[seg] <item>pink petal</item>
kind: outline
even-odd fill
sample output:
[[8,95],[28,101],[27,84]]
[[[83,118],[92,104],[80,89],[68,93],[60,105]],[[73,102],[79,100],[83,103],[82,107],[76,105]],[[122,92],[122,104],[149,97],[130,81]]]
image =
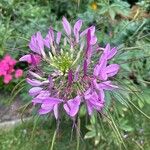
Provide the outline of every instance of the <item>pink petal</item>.
[[43,115],[48,113],[52,111],[52,109],[46,109],[48,110],[42,109],[40,109],[39,112],[40,115]]
[[107,58],[107,60],[111,59],[112,58],[116,55],[117,51],[117,47],[116,49],[115,47],[111,49],[110,44],[107,44],[104,50],[104,53],[102,55]]
[[26,55],[25,55],[18,60],[21,61],[25,61],[29,63],[29,64],[38,65],[40,63],[41,59],[42,58],[38,55],[34,54],[28,54]]
[[50,48],[50,45],[53,45],[54,37],[54,32],[52,27],[50,27],[47,35],[46,34],[46,38],[44,40],[44,45],[49,48]]
[[107,80],[108,76],[105,70],[106,69],[102,69],[101,71],[100,69],[99,75],[99,79],[104,81]]
[[30,71],[29,70],[30,75],[31,75],[36,78],[38,79],[42,79],[42,77],[34,72]]
[[104,82],[103,82],[99,84],[98,85],[99,90],[100,89],[109,90],[117,89],[119,87],[115,85],[113,85],[111,81],[106,81]]
[[69,116],[73,117],[78,113],[79,109],[80,101],[81,101],[79,96],[77,96],[77,97],[68,101],[67,100],[67,104],[64,104],[64,108]]
[[110,44],[108,43],[105,48],[104,51],[105,54],[108,54],[111,49]]
[[91,45],[95,45],[97,41],[97,37],[95,35],[93,36],[92,37],[90,43]]
[[105,102],[104,98],[105,98],[104,90],[101,89],[100,88],[98,93],[101,103],[104,103]]
[[41,94],[39,94],[31,101],[35,104],[34,105],[38,103],[42,103],[45,99],[46,98],[50,96],[50,92],[46,90],[43,90],[39,93]]
[[33,105],[38,104],[40,104],[44,101],[42,99],[34,98],[33,100],[32,98]]
[[94,76],[98,76],[100,71],[100,66],[97,64],[94,69],[94,74],[93,72]]
[[107,72],[105,70],[107,64],[107,60],[105,58],[101,57],[99,61],[99,63],[96,67],[95,69],[94,67],[94,75],[100,78],[100,80],[107,80],[107,73],[106,75]]
[[85,36],[88,32],[89,29],[91,33],[90,44],[91,45],[92,45],[96,44],[97,40],[97,37],[95,35],[95,26],[92,26],[88,28],[83,31],[80,35],[80,37],[81,37]]
[[42,53],[40,51],[45,49],[44,48],[43,38],[41,34],[41,32],[37,32],[36,35],[37,38],[36,41],[38,45],[39,51],[39,53]]
[[44,100],[45,99],[50,96],[50,92],[47,90],[42,90],[42,92],[41,90],[39,94],[36,98]]
[[18,60],[21,61],[25,61],[29,63],[32,63],[31,56],[32,55],[28,54],[23,56]]
[[59,45],[61,38],[61,32],[57,32],[56,43]]
[[33,86],[41,86],[42,84],[42,82],[38,80],[32,79],[32,80],[28,78],[26,80],[28,84],[32,85]]
[[99,94],[98,96],[97,92],[93,92],[91,95],[90,99],[89,97],[89,102],[94,106],[92,107],[98,110],[100,110],[103,105],[100,100],[99,98]]
[[85,96],[85,98],[86,102],[89,115],[93,115],[92,114],[94,110],[95,109],[99,111],[103,108],[104,104],[103,105],[103,101],[101,101],[101,97],[98,97],[101,95],[96,94],[98,93],[94,91],[93,93],[91,90],[92,93]]
[[67,35],[70,36],[71,34],[71,26],[67,19],[64,17],[63,16],[62,22],[64,29],[65,30]]
[[41,32],[37,32],[36,34],[32,36],[29,44],[29,48],[34,52],[40,55],[41,54],[43,53],[44,47],[43,36],[42,38]]
[[53,109],[55,118],[58,119],[58,104],[56,104]]
[[89,29],[87,33],[86,39],[87,37],[87,42],[86,55],[87,67],[90,63],[91,59],[93,50],[90,42],[91,42],[91,37],[92,39],[91,34],[91,30]]
[[83,21],[81,20],[79,20],[75,23],[73,31],[76,39],[77,44],[79,41],[79,32],[82,26]]
[[112,58],[116,55],[117,51],[117,48],[113,47],[115,48],[112,48],[107,56],[107,59],[111,59]]
[[64,100],[61,99],[50,97],[46,98],[44,99],[46,100],[44,100],[42,105],[40,106],[44,109],[48,109],[52,107],[55,107],[53,106],[60,103]]
[[95,29],[95,28],[96,27],[92,26],[86,29],[82,32],[81,31],[80,37],[82,37],[86,35],[89,29],[91,29],[91,35],[94,35]]
[[90,103],[89,101],[86,101],[88,112],[89,115],[91,116],[93,113],[94,109]]
[[35,96],[41,92],[43,88],[39,87],[34,87],[29,90],[29,94],[32,96]]
[[107,66],[105,70],[107,73],[109,78],[110,77],[111,77],[117,74],[119,70],[119,65],[117,64],[112,64],[108,66]]

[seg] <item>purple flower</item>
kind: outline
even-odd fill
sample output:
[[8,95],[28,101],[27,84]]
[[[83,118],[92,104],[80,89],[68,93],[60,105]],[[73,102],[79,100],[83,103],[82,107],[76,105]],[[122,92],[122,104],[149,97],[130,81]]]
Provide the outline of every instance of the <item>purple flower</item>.
[[33,77],[39,80],[42,80],[42,77],[38,74],[34,72],[30,71],[29,70],[29,74]]
[[59,45],[61,38],[61,32],[57,32],[56,43]]
[[[110,44],[107,44],[101,57],[104,58],[104,57],[108,60],[112,58],[116,55],[117,51],[117,49],[115,47],[111,49]],[[100,61],[101,61],[101,60],[100,59]]]
[[86,101],[88,111],[89,115],[92,115],[94,110],[100,111],[103,107],[104,105],[104,98],[103,100],[104,96],[103,91],[100,91],[103,93],[101,93],[103,96],[98,95],[96,91],[94,91],[90,88],[85,92],[84,97]]
[[64,108],[69,116],[73,117],[78,113],[81,100],[80,96],[78,96],[73,99],[68,100],[66,103],[65,105],[64,103]]
[[57,119],[58,117],[58,106],[63,100],[58,98],[48,97],[44,99],[42,103],[41,108],[39,111],[39,114],[43,115],[41,114],[46,114],[52,111],[54,111],[55,118]]
[[91,34],[91,30],[89,29],[87,33],[87,45],[85,57],[87,59],[87,63],[89,66],[92,54],[92,47],[91,42],[90,42],[92,38]]
[[102,82],[96,85],[96,88],[99,89],[110,90],[117,89],[119,87],[117,86],[112,84],[112,82],[108,80],[109,81]]
[[46,98],[50,96],[50,92],[47,90],[43,90],[39,92],[37,96],[32,99],[32,101],[34,105],[37,104],[41,104]]
[[92,50],[92,45],[91,41],[93,37],[92,38],[92,33],[93,31],[89,28],[87,31],[87,37],[86,35],[87,41],[87,45],[85,53],[85,58],[83,66],[84,71],[84,75],[88,74],[87,73],[87,70],[91,60],[93,49]]
[[97,64],[94,69],[94,75],[96,76],[101,80],[106,80],[109,78],[107,77],[112,77],[118,73],[119,69],[119,65],[117,64],[113,64],[106,66],[107,65],[107,61],[105,58],[101,60],[100,64]]
[[31,79],[27,78],[26,80],[28,84],[30,84],[32,86],[41,86],[42,84],[42,82],[38,80],[34,79]]
[[38,87],[34,87],[29,90],[29,94],[32,96],[35,96],[39,94],[43,89],[44,88]]
[[[89,27],[82,32],[82,28],[83,21],[79,19],[72,27],[70,22],[63,16],[62,22],[63,30],[62,32],[58,31],[56,32],[51,26],[44,40],[40,32],[38,32],[32,36],[30,41],[29,46],[32,51],[32,53],[24,56],[20,58],[20,61],[26,61],[33,64],[29,67],[29,71],[27,79],[27,83],[31,85],[29,92],[33,99],[32,98],[33,105],[38,105],[39,109],[39,114],[42,115],[49,113],[53,113],[56,119],[61,115],[63,111],[72,118],[76,117],[80,109],[80,105],[86,105],[88,114],[92,115],[94,111],[98,112],[102,111],[106,104],[105,91],[110,90],[112,91],[118,89],[118,86],[114,85],[111,79],[118,73],[120,65],[108,62],[117,54],[117,48],[111,48],[108,43],[99,57],[98,61],[97,63],[92,55],[99,55],[99,53],[96,53],[99,48],[97,41],[97,38],[95,34],[95,26]],[[46,54],[44,49],[46,46]],[[40,61],[36,58],[39,57]],[[62,106],[65,109],[61,109]],[[61,35],[65,32],[65,34]]]
[[67,19],[64,17],[63,16],[62,23],[65,31],[68,36],[71,36],[71,26]]
[[29,48],[34,52],[40,55],[42,54],[44,58],[45,56],[44,47],[44,43],[43,38],[41,34],[41,32],[37,32],[36,34],[31,37],[31,40],[29,44]]
[[116,53],[116,49],[112,51],[110,51],[110,46],[108,43],[104,51],[99,60],[99,63],[95,66],[94,71],[94,76],[98,77],[101,80],[106,80],[109,78],[107,77],[112,77],[118,73],[119,69],[120,68],[118,64],[112,64],[107,66],[108,62],[108,59],[112,58]]
[[92,45],[96,44],[97,40],[97,37],[95,35],[95,26],[92,26],[88,28],[81,33],[80,36],[81,37],[85,36],[87,34],[90,29],[91,32],[91,37],[90,44]]
[[79,20],[75,23],[73,31],[76,39],[76,42],[79,43],[79,32],[82,26],[83,21],[81,20]]
[[47,35],[46,36],[45,40],[44,38],[44,43],[46,47],[50,48],[51,45],[52,47],[54,40],[54,32],[51,26],[50,28]]
[[29,63],[30,64],[34,65],[38,65],[40,63],[41,59],[41,57],[39,55],[35,54],[28,54],[23,56],[18,60],[21,61],[25,61]]

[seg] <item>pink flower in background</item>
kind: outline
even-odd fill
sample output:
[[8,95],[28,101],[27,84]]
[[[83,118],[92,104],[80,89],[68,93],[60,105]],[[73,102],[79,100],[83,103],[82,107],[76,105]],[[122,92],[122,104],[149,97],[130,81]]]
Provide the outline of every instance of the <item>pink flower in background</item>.
[[12,75],[8,74],[4,76],[4,83],[7,84],[12,80]]
[[23,76],[23,70],[21,69],[17,69],[15,72],[15,78],[19,78]]
[[[23,70],[19,69],[18,69],[15,71],[14,67],[16,64],[18,62],[9,55],[6,55],[0,62],[0,76],[1,76],[5,79],[2,81],[6,84],[7,84],[13,79],[13,75],[17,78],[20,78],[23,74]],[[14,72],[16,74],[13,74]]]
[[10,55],[6,55],[4,58],[5,62],[7,62],[10,66],[14,66],[16,64],[16,60],[13,59],[13,57],[12,59]]

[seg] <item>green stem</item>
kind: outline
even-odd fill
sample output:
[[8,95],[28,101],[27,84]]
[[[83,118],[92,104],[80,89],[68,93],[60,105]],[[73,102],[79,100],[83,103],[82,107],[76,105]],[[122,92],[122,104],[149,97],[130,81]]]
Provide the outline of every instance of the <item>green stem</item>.
[[[33,124],[33,127],[31,135],[30,141],[32,141],[34,137],[34,133],[36,128],[37,122],[39,118],[39,116],[34,116],[36,117]],[[34,119],[34,118],[33,117],[33,119]]]
[[148,119],[150,120],[150,116],[149,116],[146,114],[140,109],[130,100],[129,101],[140,113]]
[[9,101],[8,103],[11,104],[11,103],[14,99],[20,92],[21,91],[25,88],[25,85],[22,87],[17,91],[16,90],[16,94],[15,92],[13,96],[12,94],[12,97]]
[[121,141],[121,142],[126,150],[127,150],[127,148],[122,138],[121,134],[118,129],[116,124],[115,124],[114,120],[111,115],[108,116],[111,118],[112,124],[113,124],[116,131]]
[[32,103],[30,102],[29,102],[22,107],[19,109],[23,109],[21,113],[21,119],[22,123],[24,123],[23,119],[23,115],[28,106]]
[[21,80],[19,83],[16,84],[11,93],[12,96],[14,92],[17,88],[18,88],[20,84],[24,82],[26,79]]
[[50,150],[53,150],[56,137],[57,131],[58,130],[55,130],[52,141],[50,148]]
[[[131,106],[135,106],[133,107],[137,109],[135,110],[137,110],[144,116],[148,119],[150,120],[150,116],[149,116],[146,114],[139,108],[129,99],[127,100],[133,105]],[[137,93],[132,90],[133,89],[129,87],[131,86],[129,86],[126,84],[125,83],[126,87],[127,87],[134,93],[136,97],[140,99],[142,102],[142,100],[138,95]],[[120,81],[116,79],[118,81],[121,83]]]
[[79,135],[80,137],[80,132],[79,134],[80,130],[80,118],[78,117],[77,132],[76,131],[77,137],[77,145],[76,150],[79,150],[80,140]]
[[142,47],[138,46],[136,47],[129,47],[118,49],[121,51],[129,50],[133,50],[142,49]]

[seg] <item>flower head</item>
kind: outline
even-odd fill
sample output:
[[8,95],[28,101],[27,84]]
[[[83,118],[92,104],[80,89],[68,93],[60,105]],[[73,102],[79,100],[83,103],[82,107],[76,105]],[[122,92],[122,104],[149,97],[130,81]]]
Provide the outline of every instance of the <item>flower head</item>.
[[[34,105],[40,105],[39,114],[43,115],[48,113],[53,112],[56,118],[56,119],[61,115],[60,110],[63,110],[72,118],[76,116],[80,109],[80,106],[85,104],[87,108],[88,114],[91,115],[96,111],[102,111],[105,104],[105,90],[111,90],[119,88],[111,83],[110,78],[117,74],[119,70],[119,64],[108,64],[110,59],[116,55],[117,49],[115,48],[111,48],[109,44],[104,49],[100,55],[97,51],[98,44],[97,42],[97,38],[95,34],[95,28],[96,27],[92,26],[82,31],[83,20],[78,20],[73,27],[71,25],[67,19],[63,16],[62,25],[64,30],[63,34],[59,31],[56,33],[51,26],[45,38],[42,38],[40,31],[32,37],[29,46],[33,53],[24,56],[19,60],[26,60],[30,62],[32,61],[31,55],[32,56],[38,55],[40,58],[40,62],[36,63],[36,67],[30,66],[27,82],[33,87],[29,90],[29,94],[33,97],[32,101]],[[95,61],[94,54],[99,55],[99,59]]]

